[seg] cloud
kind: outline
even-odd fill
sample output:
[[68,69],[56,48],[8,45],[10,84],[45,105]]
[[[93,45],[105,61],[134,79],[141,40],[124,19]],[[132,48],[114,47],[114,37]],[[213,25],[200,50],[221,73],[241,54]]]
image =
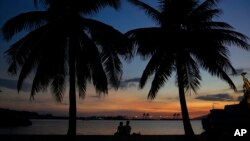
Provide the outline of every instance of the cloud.
[[208,101],[233,101],[234,99],[232,96],[227,93],[221,93],[219,94],[215,94],[203,96],[199,96],[194,99],[196,99]]
[[128,79],[121,81],[120,86],[120,88],[125,89],[133,87],[137,87],[138,83],[140,82],[140,78],[136,77],[135,78],[129,79]]
[[[0,87],[2,88],[6,88],[14,90],[17,90],[17,80],[13,80],[9,79],[0,78]],[[31,84],[27,83],[24,82],[22,86],[22,89],[20,89],[24,92],[29,92],[31,87]]]
[[137,78],[127,79],[122,82],[128,83],[135,82],[139,83],[140,79],[141,78],[135,77]]

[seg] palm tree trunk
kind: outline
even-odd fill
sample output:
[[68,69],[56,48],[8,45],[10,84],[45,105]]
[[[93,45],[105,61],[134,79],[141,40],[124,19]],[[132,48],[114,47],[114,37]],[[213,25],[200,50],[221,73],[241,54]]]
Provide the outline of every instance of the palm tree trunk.
[[69,120],[68,131],[67,135],[72,136],[76,136],[76,99],[75,76],[75,52],[73,42],[75,42],[68,39],[72,39],[74,38],[69,38],[66,40],[68,40],[69,58]]
[[185,134],[188,138],[194,139],[195,135],[190,122],[188,111],[186,103],[184,88],[183,79],[183,74],[181,70],[182,70],[181,68],[181,64],[179,63],[177,63],[177,70],[178,80],[179,96],[181,108],[183,122]]

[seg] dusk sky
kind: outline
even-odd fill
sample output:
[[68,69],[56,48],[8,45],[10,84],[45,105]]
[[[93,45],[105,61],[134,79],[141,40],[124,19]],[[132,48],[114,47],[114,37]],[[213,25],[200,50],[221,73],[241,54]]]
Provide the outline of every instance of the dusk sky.
[[[88,89],[85,99],[78,99],[77,108],[79,116],[100,115],[115,115],[142,116],[143,113],[149,113],[154,117],[163,117],[170,116],[180,111],[178,95],[178,89],[175,84],[175,73],[171,75],[173,76],[158,93],[157,97],[153,100],[147,100],[147,96],[151,83],[151,78],[143,90],[138,90],[138,81],[146,65],[147,61],[142,61],[140,57],[136,57],[129,62],[123,61],[123,77],[120,89],[117,91],[110,89],[108,95],[102,96],[97,95],[92,85],[88,85]],[[18,95],[16,88],[16,80],[19,76],[10,76],[7,72],[7,61],[4,52],[8,49],[11,44],[26,33],[17,34],[14,39],[9,42],[4,41],[1,33],[0,38],[0,88],[2,91],[0,94],[0,108],[7,108],[11,109],[32,111],[40,113],[50,113],[54,115],[68,115],[68,89],[65,90],[63,103],[57,103],[51,94],[49,89],[45,92],[36,94],[34,102],[29,100],[31,80],[32,80],[32,75],[26,80],[22,90]],[[212,107],[217,108],[222,108],[227,104],[238,103],[238,99],[243,93],[236,93],[229,89],[228,84],[202,71],[202,80],[201,87],[197,93],[187,95],[187,100],[190,116],[195,117],[207,114]],[[144,15],[144,12],[136,8],[125,0],[121,0],[122,2],[121,8],[117,11],[110,8],[104,8],[100,13],[90,16],[112,26],[120,31],[124,33],[132,29],[146,27],[157,26],[151,19]],[[217,20],[223,21],[228,23],[234,27],[236,31],[240,32],[250,37],[250,0],[221,0],[218,6],[224,11]],[[0,0],[0,28],[10,18],[24,12],[36,10],[33,4],[33,0]],[[233,66],[240,72],[244,71],[249,72],[248,78],[250,78],[250,53],[233,46],[229,48],[232,56],[230,56]],[[243,82],[241,76],[231,76],[231,77],[238,89],[241,90]],[[157,0],[143,0],[153,6],[157,6]]]

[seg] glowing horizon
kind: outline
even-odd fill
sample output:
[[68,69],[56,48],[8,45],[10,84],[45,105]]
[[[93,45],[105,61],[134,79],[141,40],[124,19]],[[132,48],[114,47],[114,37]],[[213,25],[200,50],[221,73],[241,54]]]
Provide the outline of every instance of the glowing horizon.
[[[85,99],[77,99],[77,110],[78,116],[114,116],[119,115],[131,117],[141,117],[143,113],[149,113],[152,118],[171,118],[174,113],[181,113],[180,105],[178,97],[178,94],[172,94],[164,95],[164,90],[160,92],[158,96],[153,100],[148,100],[145,91],[147,90],[142,90],[140,91],[134,88],[126,90],[117,90],[119,91],[110,90],[109,94],[104,96],[102,95],[98,96],[90,85],[88,90]],[[29,101],[29,92],[22,92],[19,94],[13,90],[8,89],[4,89],[0,97],[1,104],[0,108],[8,108],[10,109],[37,112],[41,114],[52,114],[56,116],[68,116],[68,91],[65,91],[64,99],[61,103],[57,103],[53,98],[49,91],[47,92],[37,94],[34,101]],[[202,92],[199,94],[193,94],[189,96],[186,96],[190,119],[206,115],[212,108],[219,109],[223,109],[225,105],[238,103],[238,99],[242,94],[235,93],[231,90],[227,90],[228,92],[223,94],[218,92],[218,94],[206,94]],[[11,101],[15,101],[14,105]],[[222,96],[224,97],[217,97]]]

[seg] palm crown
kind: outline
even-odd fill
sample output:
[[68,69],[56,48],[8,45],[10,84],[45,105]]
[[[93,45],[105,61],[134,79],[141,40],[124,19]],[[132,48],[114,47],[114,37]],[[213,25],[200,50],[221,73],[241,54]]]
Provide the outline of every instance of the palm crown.
[[248,38],[242,34],[232,30],[233,29],[229,24],[222,22],[213,20],[213,17],[217,16],[221,11],[214,7],[216,4],[216,0],[207,0],[199,5],[197,1],[191,0],[184,1],[178,0],[173,1],[171,0],[160,0],[159,11],[137,0],[131,0],[129,1],[146,11],[149,16],[155,20],[159,27],[145,28],[132,30],[127,33],[137,46],[137,53],[145,57],[151,57],[149,62],[143,73],[140,83],[141,88],[144,86],[149,76],[155,73],[151,89],[149,93],[149,98],[154,98],[158,90],[169,77],[173,71],[176,71],[177,67],[177,63],[181,63],[181,67],[184,78],[184,83],[186,90],[193,89],[195,92],[199,86],[201,78],[200,73],[198,68],[200,67],[207,71],[214,76],[215,75],[229,83],[231,88],[236,89],[236,87],[228,76],[226,72],[235,72],[235,71],[229,59],[229,54],[228,45],[235,45],[244,49],[249,49],[249,45],[246,42]]
[[47,11],[34,11],[21,14],[8,20],[3,27],[3,34],[6,40],[10,40],[16,33],[26,30],[31,31],[25,36],[13,44],[6,53],[9,59],[10,65],[8,71],[14,75],[20,70],[17,87],[20,91],[23,82],[32,71],[36,69],[31,90],[31,99],[37,92],[46,90],[48,86],[51,86],[52,93],[55,97],[57,101],[61,102],[65,86],[65,80],[69,75],[70,97],[70,122],[69,128],[74,129],[68,134],[75,134],[75,118],[76,114],[75,83],[77,83],[79,94],[82,98],[85,94],[87,81],[92,82],[96,89],[97,93],[108,93],[108,84],[111,84],[113,87],[118,88],[122,73],[121,62],[119,56],[128,57],[130,53],[128,43],[128,39],[119,31],[108,25],[93,19],[86,18],[86,15],[95,13],[105,6],[111,6],[116,9],[119,7],[120,1],[118,0],[68,0],[34,0],[35,5],[43,4]]
[[[74,49],[73,51],[75,58],[77,81],[81,97],[85,94],[86,80],[92,80],[98,92],[102,92],[107,93],[108,89],[107,88],[108,83],[107,78],[111,84],[117,88],[122,74],[121,63],[118,54],[125,56],[127,55],[129,50],[125,48],[127,40],[123,36],[121,33],[110,26],[92,19],[85,18],[81,15],[98,12],[102,7],[109,5],[118,8],[120,2],[116,0],[109,0],[85,1],[79,0],[75,1],[61,0],[35,0],[35,4],[41,2],[47,6],[47,11],[37,11],[24,13],[12,18],[4,25],[3,30],[4,36],[6,40],[9,40],[17,33],[24,30],[32,30],[30,33],[12,45],[8,51],[6,52],[9,57],[10,63],[9,72],[16,74],[18,69],[21,69],[18,81],[18,90],[20,90],[24,80],[35,67],[36,71],[33,83],[31,94],[33,96],[37,92],[47,87],[50,83],[58,101],[61,101],[61,96],[65,77],[68,73],[68,67],[67,63],[69,59],[70,54],[67,49],[68,39],[75,43]],[[73,33],[76,39],[69,38]]]
[[234,31],[230,25],[224,22],[214,20],[214,17],[220,14],[221,10],[216,7],[217,0],[207,0],[201,3],[196,0],[159,0],[158,10],[138,0],[130,0],[128,1],[145,11],[146,14],[155,21],[158,27],[141,28],[132,30],[126,33],[133,41],[136,46],[136,52],[145,58],[150,58],[148,63],[142,75],[140,82],[140,88],[144,87],[146,82],[150,76],[154,75],[149,93],[147,98],[154,99],[158,91],[170,77],[175,70],[176,72],[176,81],[179,88],[179,94],[182,112],[184,127],[186,135],[190,136],[194,135],[189,121],[189,117],[184,94],[190,90],[196,91],[200,85],[201,77],[199,67],[210,73],[212,76],[216,76],[228,83],[232,89],[236,89],[235,85],[228,75],[228,73],[234,73],[235,71],[229,59],[229,53],[228,46],[233,45],[245,49],[249,49],[246,36],[238,32]]

